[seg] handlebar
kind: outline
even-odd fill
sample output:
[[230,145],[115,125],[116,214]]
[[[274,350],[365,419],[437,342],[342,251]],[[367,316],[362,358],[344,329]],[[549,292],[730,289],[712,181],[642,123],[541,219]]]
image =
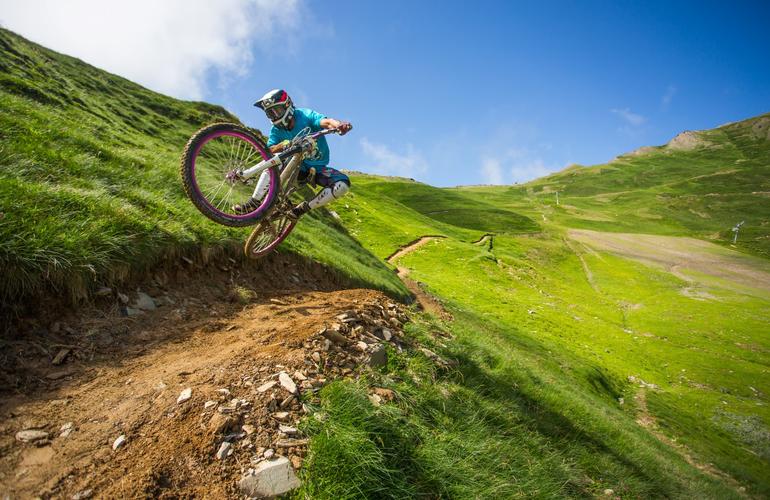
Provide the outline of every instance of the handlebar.
[[[283,151],[279,152],[277,156],[279,156],[282,160],[300,151],[303,147],[299,144],[295,144]],[[324,129],[309,135],[304,138],[309,138],[315,141],[322,136],[340,132],[338,128],[331,129]]]

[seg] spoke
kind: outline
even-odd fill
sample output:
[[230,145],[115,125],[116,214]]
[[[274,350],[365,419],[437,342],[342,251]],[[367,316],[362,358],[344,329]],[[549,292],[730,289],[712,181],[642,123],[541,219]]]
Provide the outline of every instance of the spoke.
[[226,182],[227,181],[223,179],[222,181],[205,196],[207,200],[210,200],[214,198],[221,188]]
[[260,157],[262,156],[260,151],[256,148],[252,148],[248,155],[243,161],[243,166],[245,169],[248,165],[248,163],[251,158],[254,154],[258,154]]
[[[227,206],[227,202],[229,199],[232,192],[233,186],[232,188],[232,184],[222,200],[218,203],[217,202],[216,209],[221,210]],[[221,205],[222,207],[221,209],[220,207]]]
[[233,158],[233,152],[235,144],[234,138],[232,136],[228,136],[228,137],[230,140],[230,153],[228,157],[227,156],[228,161]]
[[248,141],[241,139],[239,139],[239,148],[237,154],[236,160],[239,165],[242,160],[242,156],[248,152],[249,148],[251,145]]
[[222,187],[225,183],[225,181],[224,181],[217,187],[216,191],[206,200],[211,204],[213,205],[216,199],[216,195],[218,194]]

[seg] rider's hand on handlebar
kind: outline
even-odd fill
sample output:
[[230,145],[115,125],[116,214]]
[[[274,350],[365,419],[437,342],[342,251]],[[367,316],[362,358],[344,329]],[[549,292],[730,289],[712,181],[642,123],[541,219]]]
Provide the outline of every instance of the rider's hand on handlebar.
[[340,122],[340,123],[337,128],[337,131],[338,129],[340,135],[344,135],[348,132],[353,128],[351,123],[347,122]]

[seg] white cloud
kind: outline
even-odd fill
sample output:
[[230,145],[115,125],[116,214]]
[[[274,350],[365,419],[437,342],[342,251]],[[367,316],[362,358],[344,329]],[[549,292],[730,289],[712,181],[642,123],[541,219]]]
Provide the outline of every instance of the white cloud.
[[364,154],[370,163],[367,170],[373,173],[385,175],[392,175],[411,178],[414,178],[427,172],[428,165],[421,153],[415,150],[411,144],[406,144],[406,151],[403,155],[393,151],[385,145],[371,142],[365,137],[359,141]]
[[677,91],[677,87],[673,85],[669,85],[661,99],[661,105],[664,110],[668,109]]
[[526,182],[549,174],[561,169],[558,165],[548,165],[536,152],[523,148],[510,148],[497,157],[485,157],[481,166],[481,173],[485,184],[508,184],[518,182]]
[[514,182],[525,182],[553,173],[561,168],[557,166],[549,166],[540,158],[536,158],[514,163],[510,170],[511,176]]
[[80,58],[89,63],[137,82],[154,90],[182,98],[201,99],[206,91],[206,77],[213,71],[221,77],[244,75],[252,60],[252,47],[268,48],[273,38],[287,39],[297,29],[302,11],[300,0],[136,0],[125,2],[90,0],[0,0],[0,24],[54,50]]
[[482,163],[481,172],[486,184],[498,185],[503,184],[503,171],[499,160],[494,158],[485,158]]
[[609,110],[613,113],[618,115],[630,125],[633,126],[639,126],[643,124],[646,120],[644,116],[631,112],[629,108],[618,109],[617,108]]

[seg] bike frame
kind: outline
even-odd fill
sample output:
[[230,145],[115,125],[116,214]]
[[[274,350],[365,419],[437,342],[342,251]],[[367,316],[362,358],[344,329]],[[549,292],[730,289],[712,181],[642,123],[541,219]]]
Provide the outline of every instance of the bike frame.
[[[287,158],[289,158],[289,165],[283,169],[281,177],[282,185],[286,185],[284,183],[288,178],[284,179],[283,173],[298,168],[303,158],[303,150],[301,142],[308,139],[315,141],[322,136],[334,133],[338,133],[338,129],[326,129],[304,137],[297,143],[292,145],[285,151],[278,154],[272,158],[263,161],[246,169],[239,173],[239,177],[243,180],[247,180],[275,166],[281,167]],[[287,168],[296,157],[300,159],[295,165],[291,165],[293,169]]]

